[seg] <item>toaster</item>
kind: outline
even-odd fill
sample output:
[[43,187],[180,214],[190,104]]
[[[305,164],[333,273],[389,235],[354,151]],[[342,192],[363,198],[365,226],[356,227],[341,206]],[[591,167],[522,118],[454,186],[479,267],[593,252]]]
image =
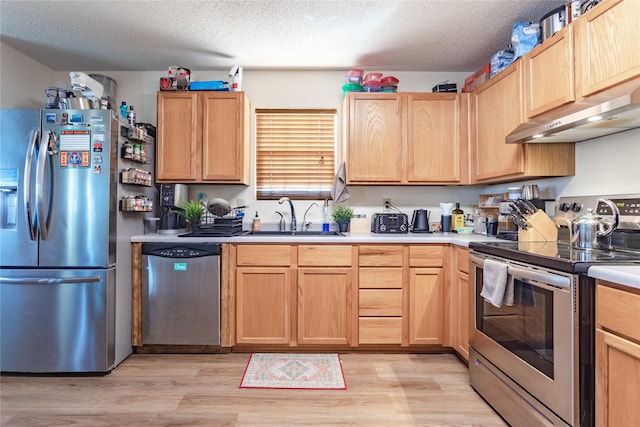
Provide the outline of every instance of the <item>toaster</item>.
[[408,233],[409,229],[408,215],[401,213],[375,213],[372,218],[371,228],[371,232],[378,233]]

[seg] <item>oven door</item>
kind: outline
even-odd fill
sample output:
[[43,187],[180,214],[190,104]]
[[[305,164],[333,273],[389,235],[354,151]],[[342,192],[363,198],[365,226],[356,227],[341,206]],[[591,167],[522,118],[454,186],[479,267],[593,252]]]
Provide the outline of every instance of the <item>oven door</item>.
[[[574,298],[574,275],[541,269],[473,252],[470,256],[475,294],[473,327],[470,338],[471,347],[489,362],[488,367],[497,368],[526,392],[521,397],[527,398],[528,393],[572,426],[576,417],[575,379],[576,375],[575,350],[576,346]],[[513,277],[514,305],[497,308],[480,296],[482,289],[484,260],[488,258],[508,264],[508,274]]]

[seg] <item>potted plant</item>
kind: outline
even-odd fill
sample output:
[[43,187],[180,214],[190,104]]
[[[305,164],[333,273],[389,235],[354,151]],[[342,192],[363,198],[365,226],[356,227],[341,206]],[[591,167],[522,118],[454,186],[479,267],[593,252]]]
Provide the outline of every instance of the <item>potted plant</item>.
[[353,216],[353,209],[347,206],[339,205],[332,211],[332,220],[339,224],[339,229],[342,233],[348,231],[348,227],[351,219]]
[[198,201],[189,200],[184,203],[180,212],[186,219],[190,223],[192,228],[198,228],[200,224],[203,213],[203,206]]

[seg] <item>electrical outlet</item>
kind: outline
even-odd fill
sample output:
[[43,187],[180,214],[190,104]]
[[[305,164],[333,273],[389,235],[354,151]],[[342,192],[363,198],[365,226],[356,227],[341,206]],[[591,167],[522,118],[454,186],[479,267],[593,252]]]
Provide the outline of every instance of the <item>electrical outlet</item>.
[[238,207],[245,206],[245,199],[241,198],[238,198],[236,202]]
[[383,207],[386,211],[387,210],[391,209],[391,199],[389,198],[383,198]]

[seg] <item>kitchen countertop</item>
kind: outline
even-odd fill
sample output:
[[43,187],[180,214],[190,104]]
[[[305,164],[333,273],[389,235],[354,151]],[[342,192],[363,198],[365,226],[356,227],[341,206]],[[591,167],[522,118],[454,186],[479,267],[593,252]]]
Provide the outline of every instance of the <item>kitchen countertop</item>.
[[602,265],[600,266],[593,266],[588,269],[588,275],[591,277],[625,285],[633,288],[640,289],[640,265]]
[[[476,234],[460,235],[455,233],[397,234],[360,233],[356,234],[345,233],[344,236],[262,236],[249,235],[229,237],[181,237],[169,234],[147,234],[132,236],[130,242],[197,243],[213,242],[222,243],[289,243],[293,244],[306,243],[387,243],[391,244],[402,243],[438,243],[453,244],[459,246],[468,247],[470,242],[496,241],[496,237]],[[590,277],[605,280],[635,288],[640,289],[640,265],[600,265],[589,268],[588,273]]]
[[250,235],[229,237],[177,237],[177,235],[159,234],[147,234],[132,236],[130,242],[159,242],[170,243],[174,242],[191,243],[219,242],[224,243],[348,243],[444,243],[467,247],[472,242],[493,241],[496,237],[476,234],[463,235],[454,233],[438,233],[416,234],[412,233],[400,234],[387,234],[367,233],[357,234],[345,233],[344,236],[261,236]]

